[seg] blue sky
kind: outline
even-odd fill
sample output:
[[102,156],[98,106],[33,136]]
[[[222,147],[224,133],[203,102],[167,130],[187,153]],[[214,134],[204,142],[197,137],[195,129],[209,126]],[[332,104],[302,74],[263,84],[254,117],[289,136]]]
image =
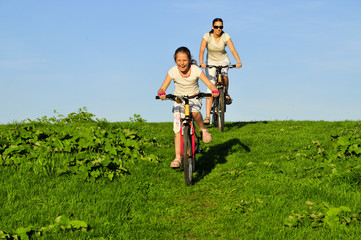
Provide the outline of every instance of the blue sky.
[[[243,63],[243,69],[230,69],[230,93],[235,102],[227,110],[226,121],[301,120],[323,120],[328,121],[361,120],[361,31],[361,0],[340,1],[332,0],[262,0],[246,1],[242,0],[140,1],[50,0],[0,0],[0,124],[54,115],[54,110],[64,115],[85,107],[99,118],[105,118],[110,122],[127,121],[136,113],[149,122],[172,121],[171,101],[158,101],[154,98],[168,71],[174,65],[173,54],[179,46],[188,46],[197,62],[199,49],[203,34],[209,31],[213,18],[220,17],[224,20],[224,31],[229,33]],[[173,92],[173,83],[167,92]],[[236,62],[231,55],[230,62]],[[201,91],[205,89],[201,82]]]

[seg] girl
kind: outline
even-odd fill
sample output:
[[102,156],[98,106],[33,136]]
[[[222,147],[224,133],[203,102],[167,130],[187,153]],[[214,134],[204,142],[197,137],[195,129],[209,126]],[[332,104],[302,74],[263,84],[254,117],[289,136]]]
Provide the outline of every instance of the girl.
[[[230,50],[237,61],[236,67],[238,68],[242,67],[242,63],[230,37],[228,34],[223,32],[223,21],[220,17],[213,20],[212,26],[212,30],[208,33],[204,34],[201,44],[200,48],[199,59],[201,68],[206,68],[206,64],[203,62],[205,49],[207,46],[207,57],[206,61],[208,65],[215,65],[220,66],[229,65],[230,63],[227,51],[226,53],[225,48],[228,44]],[[228,78],[227,74],[228,68],[223,68],[222,71],[223,84],[225,85],[226,93],[226,104],[231,104],[232,100],[228,93]],[[210,114],[212,106],[213,98],[207,98],[206,103],[206,117],[204,123],[209,125],[210,119]],[[216,77],[215,74],[216,68],[206,69],[207,75],[214,85]]]
[[[188,48],[184,47],[180,47],[175,51],[174,58],[176,65],[169,70],[163,83],[158,92],[160,99],[164,100],[166,97],[165,92],[173,79],[175,84],[174,95],[192,95],[200,92],[198,83],[198,79],[201,79],[204,84],[212,91],[212,96],[217,97],[219,93],[215,87],[199,67],[195,65],[196,61],[191,59],[191,54]],[[173,168],[178,168],[181,164],[181,146],[180,141],[181,137],[180,133],[181,127],[181,123],[180,121],[182,112],[184,115],[184,105],[175,102],[173,106],[174,119],[173,130],[175,133],[175,157],[170,166]],[[207,143],[211,141],[211,135],[204,126],[203,119],[200,111],[202,103],[200,99],[192,99],[189,101],[190,105],[190,110],[195,121],[200,129],[203,141]]]

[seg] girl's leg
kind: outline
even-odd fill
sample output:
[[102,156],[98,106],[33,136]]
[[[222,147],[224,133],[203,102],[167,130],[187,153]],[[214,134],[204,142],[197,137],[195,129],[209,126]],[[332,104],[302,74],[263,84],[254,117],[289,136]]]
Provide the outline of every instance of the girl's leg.
[[222,76],[223,83],[225,87],[226,105],[227,103],[228,105],[232,103],[232,100],[230,96],[229,95],[228,91],[229,85],[229,81],[228,76]]
[[208,97],[210,98],[206,98],[206,116],[209,120],[210,119],[210,115],[212,107],[213,99],[213,97]]
[[175,134],[175,157],[176,159],[180,159],[182,158],[181,155],[181,134],[182,133],[178,132],[176,133]]
[[207,143],[211,141],[212,140],[211,135],[205,127],[203,121],[202,114],[199,112],[192,112],[192,115],[195,121],[199,127],[202,136],[202,140]]
[[222,76],[223,83],[225,87],[226,93],[228,93],[228,91],[229,81],[228,76]]
[[192,112],[192,115],[194,119],[198,126],[199,126],[201,132],[204,128],[205,130],[205,127],[203,121],[202,114],[199,112]]
[[[216,82],[215,74],[216,76],[216,69],[214,68],[210,68],[212,69],[207,68],[206,71],[206,75],[212,83],[214,86]],[[213,97],[209,97],[207,98],[206,99],[206,117],[209,118],[210,118],[210,115],[212,107],[213,101]],[[207,93],[211,93],[211,91],[208,87],[207,92]],[[212,63],[208,63],[208,64],[213,65]],[[213,64],[216,65],[218,64]]]
[[175,159],[171,162],[170,167],[175,168],[179,168],[181,165],[181,158],[182,160],[181,153],[181,145],[180,141],[181,137],[180,132],[176,132],[178,133],[175,133]]

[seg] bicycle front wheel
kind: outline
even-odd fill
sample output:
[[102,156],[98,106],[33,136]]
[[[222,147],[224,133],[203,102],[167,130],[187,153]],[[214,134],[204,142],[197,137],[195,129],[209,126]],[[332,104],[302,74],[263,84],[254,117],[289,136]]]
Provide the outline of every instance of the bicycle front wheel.
[[190,127],[189,125],[184,127],[183,132],[183,165],[184,171],[185,183],[187,186],[193,183],[193,162],[194,161],[193,157],[193,153],[191,137],[190,132]]
[[219,97],[215,98],[214,99],[214,100],[212,108],[212,122],[214,127],[218,127],[218,122],[219,124],[218,117],[218,109]]
[[219,94],[218,112],[218,127],[220,131],[223,131],[224,129],[225,110],[225,98],[224,91],[220,91]]

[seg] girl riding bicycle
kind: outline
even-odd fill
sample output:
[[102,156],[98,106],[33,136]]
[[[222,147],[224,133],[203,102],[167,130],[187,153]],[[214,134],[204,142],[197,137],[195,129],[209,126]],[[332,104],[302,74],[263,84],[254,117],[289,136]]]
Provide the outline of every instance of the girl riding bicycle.
[[[236,67],[238,68],[242,67],[242,63],[240,59],[232,41],[229,34],[223,32],[223,21],[220,17],[213,20],[212,26],[212,30],[208,33],[204,34],[200,47],[199,58],[201,68],[206,68],[206,65],[214,65],[223,66],[230,64],[227,51],[226,53],[225,48],[228,44],[230,50],[237,61]],[[228,93],[228,81],[227,68],[222,68],[222,77],[226,92],[226,104],[231,104],[232,100]],[[210,114],[212,106],[212,98],[207,98],[206,103],[206,117],[204,123],[209,125],[210,119]],[[206,69],[207,76],[214,85],[216,81],[216,69]],[[204,63],[204,52],[207,47],[207,58],[206,60],[207,64]]]
[[[200,68],[196,65],[196,61],[191,59],[191,54],[188,48],[184,47],[180,47],[175,51],[174,58],[176,65],[169,70],[163,83],[158,91],[158,95],[163,101],[166,97],[165,92],[169,86],[172,80],[173,80],[175,84],[174,95],[187,95],[191,96],[200,92],[198,83],[198,79],[201,79],[204,84],[212,91],[212,96],[217,98],[218,94],[217,89],[206,76]],[[175,102],[173,106],[174,121],[173,122],[173,130],[175,133],[175,157],[170,166],[174,168],[180,167],[182,158],[181,153],[181,145],[180,141],[181,137],[181,122],[182,114],[184,114],[184,107],[179,103]],[[190,110],[195,121],[199,127],[203,141],[207,143],[211,141],[211,135],[204,126],[202,115],[200,111],[202,104],[200,99],[193,99],[189,100],[190,106]]]

